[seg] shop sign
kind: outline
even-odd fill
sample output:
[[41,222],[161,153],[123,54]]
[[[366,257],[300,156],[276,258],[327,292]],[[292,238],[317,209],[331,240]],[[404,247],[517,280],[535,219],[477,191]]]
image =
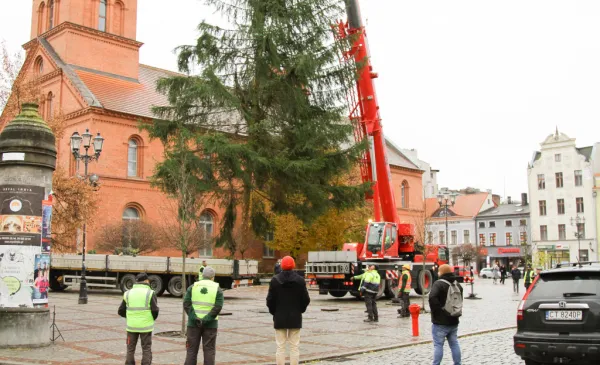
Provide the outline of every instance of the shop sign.
[[567,245],[561,244],[557,244],[555,247],[556,250],[569,250],[569,246]]
[[479,249],[479,255],[483,256],[487,256],[488,254],[488,249],[483,247]]
[[554,245],[538,245],[537,248],[539,250],[547,250],[551,251],[555,249]]
[[517,253],[517,254],[520,253],[520,248],[498,248],[498,253],[502,254]]

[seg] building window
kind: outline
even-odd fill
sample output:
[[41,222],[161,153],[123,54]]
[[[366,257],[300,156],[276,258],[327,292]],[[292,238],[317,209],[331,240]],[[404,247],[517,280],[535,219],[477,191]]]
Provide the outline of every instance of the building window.
[[199,226],[202,231],[203,237],[203,244],[199,251],[199,257],[212,257],[213,253],[212,246],[212,239],[214,227],[214,218],[212,214],[208,211],[204,211],[200,216],[199,221]]
[[45,10],[46,10],[44,1],[43,3],[42,1],[38,9],[38,35],[42,34],[44,32],[44,28]]
[[439,239],[441,245],[445,244],[445,233],[444,231],[440,231],[439,234]]
[[589,260],[589,253],[587,249],[582,249],[584,250],[579,250],[579,260],[582,262],[588,262]]
[[[265,243],[263,246],[263,257],[266,258],[274,258],[275,256],[275,249],[274,249],[270,247]],[[268,232],[265,236],[265,242],[268,242],[273,241],[274,237],[273,232]]]
[[48,5],[48,30],[52,29],[54,25],[54,0],[49,0]]
[[506,220],[505,222],[505,226],[508,227],[512,227],[512,220]]
[[428,231],[427,234],[427,242],[430,244],[434,243],[433,242],[433,233],[432,231]]
[[539,200],[539,215],[542,216],[546,216],[546,202],[545,200],[541,200],[540,202]]
[[46,118],[47,120],[51,120],[53,116],[53,96],[52,92],[50,92],[47,97],[47,114]]
[[37,76],[41,76],[43,73],[44,69],[44,65],[43,60],[41,56],[38,56],[36,59],[34,66],[34,71],[36,75]]
[[482,246],[486,244],[485,234],[481,233],[480,235],[479,233],[479,244]]
[[522,226],[527,226],[527,222],[526,219],[521,219],[519,225]]
[[98,29],[101,31],[106,31],[107,19],[107,0],[100,0],[99,11],[98,25]]
[[561,162],[561,154],[555,154],[555,162]]
[[458,243],[457,238],[457,232],[458,231],[455,230],[451,231],[451,244],[456,245]]
[[123,213],[122,217],[123,221],[133,221],[140,220],[141,216],[139,211],[137,208],[133,207],[127,207],[123,212]]
[[579,239],[584,239],[585,237],[585,223],[577,223],[577,234]]
[[558,227],[558,232],[559,240],[566,240],[566,225],[564,224],[559,224]]
[[556,187],[558,188],[562,188],[563,186],[563,173],[561,172],[557,172],[559,173],[555,173],[556,181]]
[[138,177],[138,143],[135,139],[130,139],[128,143],[128,170],[127,177]]
[[546,241],[548,240],[547,231],[547,226],[545,225],[541,225],[540,228],[540,240],[542,241]]
[[512,245],[512,233],[510,232],[506,232],[506,245]]
[[520,244],[522,245],[526,245],[527,243],[527,232],[523,231],[521,232],[520,233]]
[[575,182],[575,186],[582,186],[583,178],[582,174],[582,170],[575,170],[574,172]]
[[496,233],[490,233],[490,245],[495,246],[496,244]]
[[576,197],[576,203],[577,213],[584,213],[584,202],[582,197],[578,197],[577,199]]
[[463,236],[464,242],[462,243],[469,244],[470,244],[470,230],[464,230],[463,232]]
[[557,199],[557,211],[559,215],[565,214],[565,210],[564,199]]
[[496,221],[490,221],[489,224],[489,228],[494,228],[496,227],[495,222]]
[[479,228],[485,228],[485,222],[479,222]]
[[409,188],[408,183],[407,181],[403,181],[401,187],[401,207],[406,209],[407,207],[408,209],[408,196]]
[[545,188],[545,178],[544,174],[538,174],[538,190],[544,190]]

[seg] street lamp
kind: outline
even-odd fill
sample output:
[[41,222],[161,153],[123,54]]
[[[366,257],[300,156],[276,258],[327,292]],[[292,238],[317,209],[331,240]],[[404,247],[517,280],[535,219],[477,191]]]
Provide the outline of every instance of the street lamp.
[[444,207],[445,223],[445,238],[449,246],[448,225],[448,207],[455,205],[456,198],[458,194],[446,190],[441,192],[437,196],[438,202],[440,207]]
[[578,250],[577,261],[580,262],[581,248],[581,239],[584,238],[585,233],[583,228],[580,232],[579,228],[581,223],[581,225],[585,224],[585,217],[581,217],[578,213],[575,218],[571,218],[571,225],[576,227],[575,237],[577,237],[578,241]]
[[[83,178],[94,187],[98,185],[99,177],[95,174],[88,176],[88,166],[89,162],[99,159],[102,150],[104,139],[99,132],[94,138],[87,128],[81,136],[77,131],[72,134],[71,138],[71,150],[75,160],[82,160],[85,166]],[[82,267],[80,283],[79,304],[87,304],[88,300],[87,293],[86,270],[85,264],[86,250],[86,224],[84,221],[83,228],[83,239],[82,262]],[[93,143],[93,153],[89,155],[90,149]],[[84,155],[80,152],[82,144],[84,149]]]

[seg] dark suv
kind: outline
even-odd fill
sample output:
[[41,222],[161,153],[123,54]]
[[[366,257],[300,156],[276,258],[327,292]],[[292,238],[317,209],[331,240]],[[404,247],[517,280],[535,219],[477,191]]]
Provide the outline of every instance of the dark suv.
[[542,272],[536,278],[520,303],[517,315],[517,332],[514,337],[514,349],[517,355],[524,359],[527,365],[550,364],[600,364],[600,264],[596,263],[571,264]]

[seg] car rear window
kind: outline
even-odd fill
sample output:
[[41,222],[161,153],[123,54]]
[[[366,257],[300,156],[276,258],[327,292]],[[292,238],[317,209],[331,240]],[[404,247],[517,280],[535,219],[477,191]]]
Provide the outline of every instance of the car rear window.
[[587,297],[596,297],[600,298],[600,272],[593,272],[577,271],[575,272],[568,272],[546,273],[541,275],[536,284],[529,295],[529,298],[535,299],[551,297],[563,297],[567,293],[575,297],[580,297],[576,294],[585,293]]

